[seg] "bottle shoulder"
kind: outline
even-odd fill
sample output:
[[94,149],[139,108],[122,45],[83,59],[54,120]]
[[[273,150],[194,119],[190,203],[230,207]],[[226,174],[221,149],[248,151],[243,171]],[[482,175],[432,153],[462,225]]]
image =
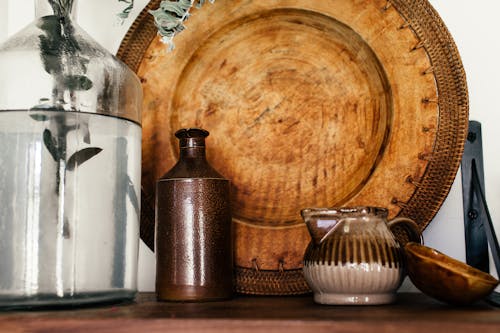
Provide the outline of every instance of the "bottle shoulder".
[[201,178],[218,179],[225,180],[225,177],[213,168],[206,160],[200,159],[181,159],[174,165],[175,166],[171,169],[160,178],[160,180],[179,179]]

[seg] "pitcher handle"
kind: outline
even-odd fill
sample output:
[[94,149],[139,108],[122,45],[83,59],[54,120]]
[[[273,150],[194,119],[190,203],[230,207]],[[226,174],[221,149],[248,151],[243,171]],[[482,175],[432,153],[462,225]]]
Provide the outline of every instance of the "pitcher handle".
[[419,227],[412,219],[404,217],[397,217],[388,222],[388,226],[393,233],[396,227],[402,227],[405,231],[409,237],[410,242],[415,242],[419,244],[424,244],[423,236],[421,232]]

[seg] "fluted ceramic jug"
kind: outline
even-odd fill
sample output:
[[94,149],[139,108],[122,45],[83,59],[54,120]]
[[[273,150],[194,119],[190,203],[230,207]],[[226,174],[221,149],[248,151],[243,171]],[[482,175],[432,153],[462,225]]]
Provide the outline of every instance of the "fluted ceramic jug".
[[421,242],[421,235],[418,227],[412,220],[405,218],[397,218],[387,222],[388,211],[382,208],[370,207],[354,207],[352,208],[320,208],[304,209],[301,213],[311,235],[312,240],[306,251],[304,259],[304,272],[305,278],[314,293],[315,302],[323,304],[384,304],[394,302],[396,295],[396,291],[400,286],[405,273],[403,251],[391,230],[398,226],[404,228],[411,241]]

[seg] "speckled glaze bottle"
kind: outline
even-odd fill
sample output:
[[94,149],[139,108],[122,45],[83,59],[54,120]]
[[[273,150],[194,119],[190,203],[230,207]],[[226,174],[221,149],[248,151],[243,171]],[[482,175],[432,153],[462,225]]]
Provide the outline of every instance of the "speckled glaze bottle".
[[179,139],[180,155],[178,163],[158,181],[156,203],[156,241],[157,269],[156,290],[158,299],[166,301],[207,301],[231,298],[233,290],[233,259],[230,200],[230,182],[210,166],[205,156],[205,138],[210,134],[203,129],[191,128],[178,130],[175,135]]

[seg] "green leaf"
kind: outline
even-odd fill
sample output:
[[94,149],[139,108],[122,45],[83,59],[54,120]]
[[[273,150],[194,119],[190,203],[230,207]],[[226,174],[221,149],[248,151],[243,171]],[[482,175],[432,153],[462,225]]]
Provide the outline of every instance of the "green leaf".
[[185,0],[167,1],[165,0],[160,3],[160,7],[155,10],[150,10],[149,12],[154,18],[154,23],[158,29],[158,33],[162,38],[162,42],[168,44],[170,51],[174,49],[174,45],[172,40],[175,35],[185,29],[184,22],[189,16],[189,11],[195,0]]
[[41,56],[43,63],[45,69],[47,73],[52,74],[60,73],[63,71],[62,67],[61,58],[61,54],[62,54],[60,42],[56,40],[52,40],[40,34],[39,38],[40,42]]
[[139,216],[140,218],[140,204],[137,196],[135,190],[134,185],[129,175],[127,175],[128,183],[127,190],[127,194],[129,197],[133,207],[138,217]]
[[100,148],[91,147],[93,148],[86,148],[76,152],[69,159],[66,165],[66,169],[69,171],[73,171],[76,167],[78,165],[80,165],[100,153],[103,150]]
[[93,85],[92,81],[87,77],[83,75],[74,75],[70,76],[65,76],[64,79],[64,84],[69,90],[74,91],[83,91],[91,89]]
[[44,31],[51,40],[58,39],[62,32],[62,29],[60,17],[53,15],[49,15],[47,16],[41,17],[37,22],[36,24],[38,28]]
[[46,147],[49,152],[55,161],[57,162],[60,158],[57,147],[57,142],[55,138],[53,136],[50,130],[46,129],[45,129],[43,133],[43,140]]
[[128,4],[128,5],[121,13],[117,14],[120,19],[124,20],[129,17],[129,15],[132,10],[134,6],[134,0],[118,0],[118,2],[123,2]]
[[30,113],[29,116],[33,119],[37,121],[46,121],[50,118],[47,115],[38,113]]

